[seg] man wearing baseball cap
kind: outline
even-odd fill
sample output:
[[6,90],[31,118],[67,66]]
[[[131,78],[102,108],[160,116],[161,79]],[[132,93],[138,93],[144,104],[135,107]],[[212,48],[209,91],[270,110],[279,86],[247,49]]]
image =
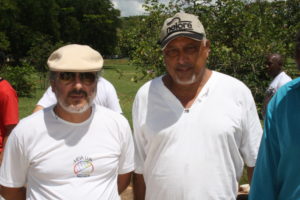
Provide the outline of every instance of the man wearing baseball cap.
[[250,90],[240,81],[227,75],[206,68],[206,64],[210,50],[210,42],[206,37],[204,28],[197,16],[185,13],[178,13],[165,21],[161,31],[160,41],[167,73],[148,82],[140,88],[135,98],[133,109],[133,116],[134,136],[136,144],[136,165],[134,182],[135,196],[137,200],[145,199],[150,200],[168,200],[221,199],[232,200],[236,198],[238,191],[238,182],[243,173],[244,162],[248,167],[249,177],[251,177],[261,137],[262,131],[255,104]]
[[93,100],[96,94],[98,74],[103,65],[103,57],[91,47],[83,45],[71,44],[62,47],[52,53],[47,61],[50,71],[50,83],[58,101],[57,104],[35,113],[20,121],[9,137],[6,147],[0,173],[0,182],[3,187],[2,195],[8,200],[31,199],[58,199],[62,200],[71,199],[92,199],[105,199],[120,200],[119,194],[128,186],[134,166],[133,158],[134,150],[130,127],[126,119],[120,114],[103,107],[94,105]]

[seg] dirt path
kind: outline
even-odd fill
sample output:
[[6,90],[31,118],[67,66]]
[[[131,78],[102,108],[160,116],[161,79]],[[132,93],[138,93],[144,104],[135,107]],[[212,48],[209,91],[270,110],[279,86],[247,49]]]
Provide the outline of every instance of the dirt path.
[[133,200],[133,192],[132,187],[130,184],[127,189],[121,194],[121,199],[124,200]]
[[[131,184],[122,194],[121,196],[121,200],[133,200],[133,192]],[[246,194],[239,194],[237,198],[237,200],[246,200],[248,199],[248,195]]]

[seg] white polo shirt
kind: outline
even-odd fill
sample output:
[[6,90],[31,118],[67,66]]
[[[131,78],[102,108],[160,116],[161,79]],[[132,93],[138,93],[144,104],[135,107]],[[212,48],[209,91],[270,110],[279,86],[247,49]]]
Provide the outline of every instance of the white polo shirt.
[[[120,106],[118,97],[115,89],[113,85],[108,81],[102,77],[99,77],[97,84],[97,91],[96,96],[94,100],[95,105],[100,105],[106,107],[119,113],[122,113],[122,110]],[[55,95],[52,91],[51,85],[38,102],[37,105],[39,105],[45,108],[57,103],[57,100]]]
[[143,174],[146,185],[146,200],[186,200],[211,199],[216,200],[221,199],[232,200],[236,198],[238,187],[238,182],[243,172],[244,162],[250,167],[255,166],[256,159],[262,133],[261,127],[253,97],[249,89],[240,81],[227,75],[213,71],[212,75],[189,110],[185,110],[180,101],[163,85],[162,76],[148,82],[140,88],[136,96],[133,107],[133,113],[134,135],[136,147],[136,173]]

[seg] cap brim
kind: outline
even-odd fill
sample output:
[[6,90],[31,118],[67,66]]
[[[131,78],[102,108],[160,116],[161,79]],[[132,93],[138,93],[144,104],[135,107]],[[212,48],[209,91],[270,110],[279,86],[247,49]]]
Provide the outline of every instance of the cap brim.
[[178,33],[179,32],[175,33],[167,37],[162,41],[161,40],[160,44],[163,50],[169,42],[174,39],[178,37],[186,37],[199,41],[203,39],[204,37],[204,35],[202,34],[191,32],[184,32]]

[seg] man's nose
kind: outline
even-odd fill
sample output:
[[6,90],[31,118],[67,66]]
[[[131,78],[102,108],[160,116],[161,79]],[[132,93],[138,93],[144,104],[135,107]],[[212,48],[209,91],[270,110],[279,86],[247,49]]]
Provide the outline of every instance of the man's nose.
[[178,59],[178,63],[181,64],[185,64],[187,60],[188,56],[187,53],[182,50],[179,51]]
[[75,77],[75,81],[74,79],[75,82],[74,82],[76,89],[78,89],[82,88],[82,86],[83,84],[79,74],[78,72]]

